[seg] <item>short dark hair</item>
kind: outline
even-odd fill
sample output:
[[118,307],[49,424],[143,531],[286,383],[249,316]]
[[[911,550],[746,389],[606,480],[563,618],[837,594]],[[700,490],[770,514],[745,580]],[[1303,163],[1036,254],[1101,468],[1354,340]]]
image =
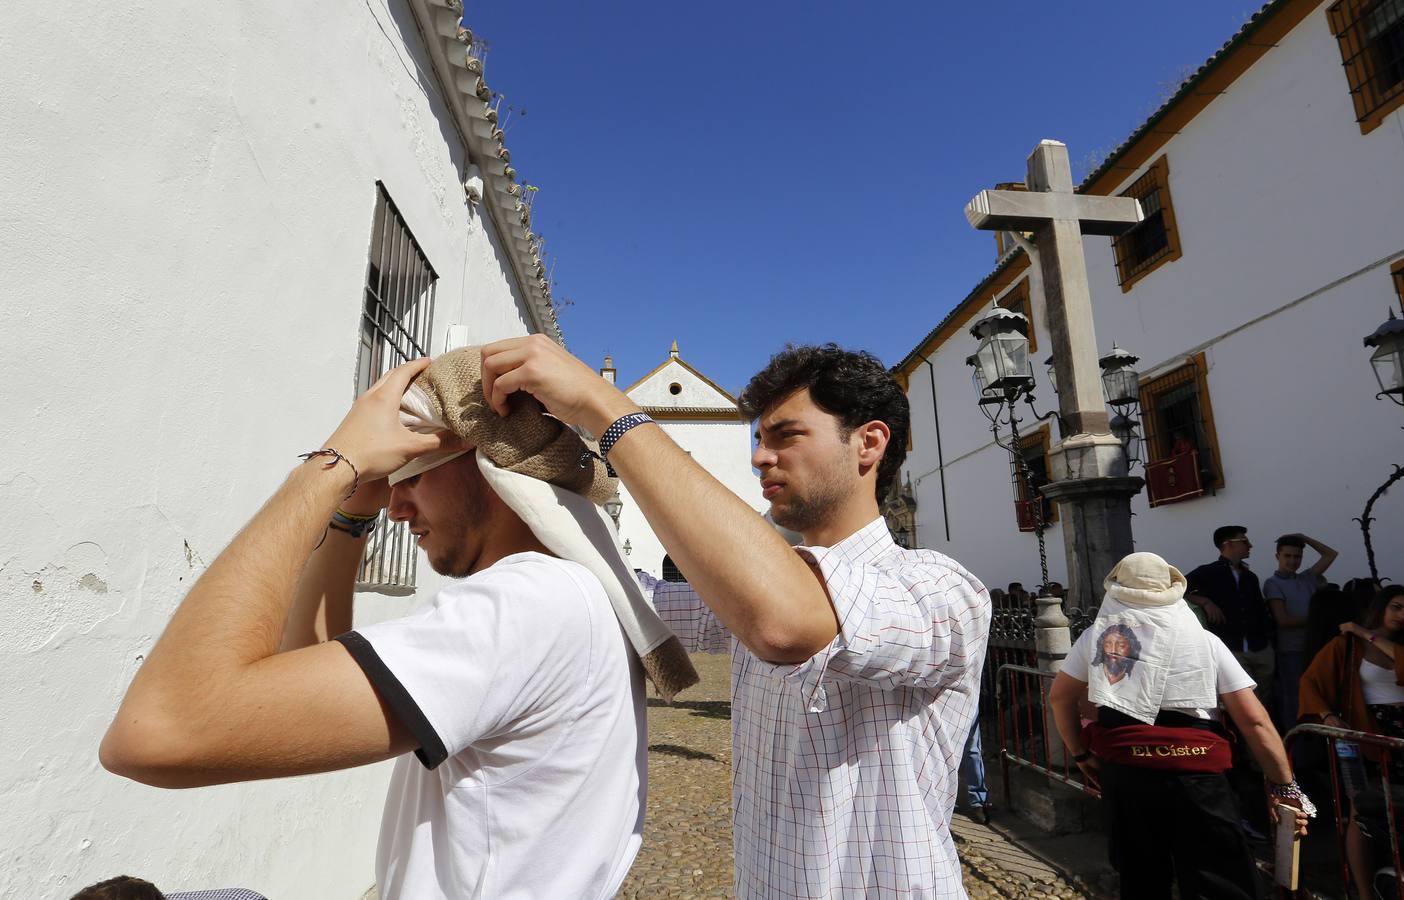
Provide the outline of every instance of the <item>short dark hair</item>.
[[816,406],[838,419],[844,437],[867,422],[881,421],[889,428],[890,438],[878,467],[876,497],[880,502],[889,491],[905,458],[910,425],[909,405],[905,394],[890,373],[875,356],[867,352],[846,350],[833,343],[822,345],[789,345],[772,357],[766,366],[752,378],[740,395],[737,408],[749,420],[754,420],[802,389],[807,389]]
[[1215,548],[1221,548],[1224,543],[1232,539],[1246,534],[1247,530],[1245,526],[1231,525],[1225,525],[1216,529],[1213,534],[1213,540]]
[[1284,547],[1290,547],[1300,549],[1305,549],[1305,539],[1299,534],[1293,534],[1286,534],[1277,538],[1276,543],[1276,550],[1280,551]]
[[72,900],[165,900],[165,895],[152,883],[132,876],[122,875],[86,887],[73,896]]

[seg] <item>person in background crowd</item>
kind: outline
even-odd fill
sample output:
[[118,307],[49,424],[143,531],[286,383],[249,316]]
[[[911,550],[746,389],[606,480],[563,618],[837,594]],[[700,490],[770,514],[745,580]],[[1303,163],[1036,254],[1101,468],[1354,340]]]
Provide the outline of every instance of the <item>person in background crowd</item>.
[[[1283,534],[1276,542],[1276,572],[1263,582],[1262,592],[1276,623],[1276,650],[1275,657],[1279,706],[1279,725],[1285,732],[1295,721],[1298,703],[1298,682],[1308,660],[1304,659],[1307,617],[1312,597],[1324,583],[1324,574],[1337,557],[1336,551],[1306,534]],[[1304,571],[1300,571],[1305,546],[1309,546],[1320,555],[1313,565]]]
[[[1219,638],[1206,631],[1183,601],[1186,578],[1155,553],[1137,552],[1122,559],[1104,581],[1105,595],[1095,622],[1074,644],[1050,689],[1049,702],[1059,734],[1087,782],[1101,787],[1111,861],[1120,876],[1123,900],[1167,900],[1177,880],[1180,898],[1256,898],[1255,868],[1225,772],[1233,766],[1230,742],[1217,717],[1222,702],[1268,779],[1272,815],[1293,814],[1301,834],[1315,809],[1296,783],[1281,740],[1253,689],[1253,681]],[[1096,705],[1096,721],[1082,729],[1078,709],[1084,700]]]
[[980,729],[979,712],[977,707],[976,718],[972,724],[965,744],[961,768],[961,778],[964,782],[965,792],[964,810],[968,815],[989,825],[992,809],[990,802],[983,757],[982,738]]
[[[1349,621],[1339,626],[1340,634],[1315,657],[1301,679],[1299,717],[1333,727],[1404,739],[1404,587],[1396,585],[1378,592],[1366,616],[1364,626]],[[1383,792],[1368,785],[1377,779],[1380,755],[1374,747],[1339,740],[1335,746],[1352,811],[1346,837],[1347,859],[1360,897],[1371,897],[1372,839],[1388,832]],[[1404,758],[1391,760],[1390,775],[1396,803],[1404,803]]]
[[[1312,596],[1307,612],[1303,648],[1304,671],[1323,648],[1340,635],[1340,624],[1360,619],[1365,611],[1357,607],[1354,598],[1339,588],[1325,585]],[[1294,708],[1292,715],[1294,722],[1298,712]]]
[[1214,530],[1213,541],[1220,554],[1218,559],[1195,569],[1188,574],[1187,600],[1201,608],[1207,629],[1222,640],[1242,667],[1256,683],[1258,696],[1266,704],[1271,691],[1275,662],[1272,647],[1272,621],[1256,575],[1246,565],[1252,545],[1243,526],[1227,525]]

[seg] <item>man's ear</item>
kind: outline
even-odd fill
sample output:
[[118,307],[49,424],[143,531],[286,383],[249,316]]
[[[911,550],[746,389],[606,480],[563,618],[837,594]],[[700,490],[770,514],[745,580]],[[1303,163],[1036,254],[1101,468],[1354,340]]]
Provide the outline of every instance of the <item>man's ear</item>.
[[882,459],[891,436],[890,429],[885,423],[879,420],[874,420],[861,425],[855,432],[859,440],[858,447],[860,465],[867,467],[877,465]]

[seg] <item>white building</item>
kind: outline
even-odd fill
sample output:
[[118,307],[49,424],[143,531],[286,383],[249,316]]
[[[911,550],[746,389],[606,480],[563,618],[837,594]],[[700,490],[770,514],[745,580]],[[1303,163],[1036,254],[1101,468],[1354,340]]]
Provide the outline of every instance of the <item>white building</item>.
[[[1404,410],[1381,399],[1362,343],[1404,294],[1404,3],[1273,0],[1082,183],[1082,193],[1139,197],[1148,220],[1124,238],[1089,237],[1084,240],[1099,350],[1120,346],[1139,355],[1141,414],[1153,485],[1133,501],[1136,546],[1162,554],[1184,570],[1216,558],[1210,535],[1221,524],[1244,524],[1257,544],[1251,563],[1262,577],[1273,570],[1273,539],[1284,532],[1305,531],[1341,551],[1332,580],[1369,574],[1358,524],[1367,499],[1404,457]],[[1050,354],[1041,293],[1024,254],[999,235],[1002,254],[994,270],[895,367],[912,403],[913,447],[906,466],[917,502],[917,544],[951,553],[994,587],[1017,580],[1032,588],[1039,574],[1034,535],[1019,530],[1008,453],[993,444],[964,360],[976,347],[967,328],[996,303],[1030,313],[1039,412],[1057,407],[1042,362]],[[1373,534],[1380,573],[1404,579],[1404,488],[1397,488],[1376,506]],[[1025,415],[1025,451],[1036,468],[1046,466],[1046,447],[1059,436]],[[1050,576],[1067,583],[1060,521],[1048,531]],[[1198,466],[1173,455],[1195,449]]]
[[[770,507],[763,497],[758,479],[750,464],[751,452],[750,424],[740,418],[735,398],[680,357],[677,342],[673,342],[668,357],[629,387],[624,392],[650,415],[683,450],[751,507],[763,515]],[[657,577],[678,578],[673,568],[665,572],[665,550],[622,484],[619,491],[623,505],[619,520],[620,539],[626,543],[630,564]],[[617,373],[612,358],[607,356],[601,374],[613,384]]]
[[[296,454],[320,447],[362,385],[402,356],[536,331],[559,336],[527,214],[520,209],[475,46],[445,0],[329,5],[240,0],[201,6],[158,0],[106,5],[99,17],[76,18],[31,5],[8,12],[0,58],[0,179],[8,188],[0,215],[0,250],[6,274],[0,301],[12,340],[0,366],[0,502],[8,521],[0,546],[0,592],[7,610],[0,636],[0,848],[0,897],[58,898],[120,872],[148,878],[167,891],[242,884],[276,898],[359,898],[370,886],[388,765],[322,776],[177,792],[148,788],[106,773],[98,764],[97,746],[129,682],[188,588],[296,463]],[[383,618],[406,611],[439,581],[402,539],[367,576],[357,617]]]

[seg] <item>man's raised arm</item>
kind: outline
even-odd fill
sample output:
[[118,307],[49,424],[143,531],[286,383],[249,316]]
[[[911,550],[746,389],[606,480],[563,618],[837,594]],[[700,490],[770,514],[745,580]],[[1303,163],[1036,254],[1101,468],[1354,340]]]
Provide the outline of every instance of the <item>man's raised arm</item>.
[[[726,628],[761,659],[779,664],[805,661],[833,640],[839,625],[820,577],[766,521],[684,452],[655,424],[632,428],[610,449],[609,460],[667,551]],[[532,394],[556,417],[601,436],[614,421],[641,410],[628,397],[558,345],[541,335],[490,343],[483,348],[483,383],[489,402],[500,413],[506,413],[509,395],[523,389]]]

